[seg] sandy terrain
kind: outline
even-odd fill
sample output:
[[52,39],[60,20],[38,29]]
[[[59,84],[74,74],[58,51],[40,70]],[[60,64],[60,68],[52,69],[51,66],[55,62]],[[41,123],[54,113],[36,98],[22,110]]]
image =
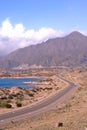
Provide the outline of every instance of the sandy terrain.
[[[37,102],[42,100],[50,96],[56,92],[61,90],[65,88],[64,87],[68,86],[67,85],[67,83],[66,83],[60,79],[56,76],[51,76],[49,77],[45,77],[43,80],[35,82],[32,82],[33,85],[37,87],[33,88],[29,88],[31,89],[25,88],[20,88],[15,86],[10,88],[0,88],[0,105],[1,105],[0,109],[0,113],[4,113],[10,111],[12,111],[19,108],[16,106],[16,102],[20,102],[21,103],[23,107],[27,105],[30,105]],[[10,103],[12,106],[12,108],[8,109],[6,109],[5,105],[3,105],[7,103]]]
[[[87,128],[87,69],[83,70],[85,69],[77,70],[79,69],[74,69],[73,71],[71,70],[62,70],[60,74],[67,79],[73,81],[75,83],[79,86],[77,90],[72,96],[69,100],[59,105],[53,110],[43,113],[33,118],[29,119],[25,119],[24,121],[16,122],[11,122],[11,124],[9,124],[3,127],[2,129],[5,130],[86,130]],[[59,123],[62,123],[62,126],[59,126]]]

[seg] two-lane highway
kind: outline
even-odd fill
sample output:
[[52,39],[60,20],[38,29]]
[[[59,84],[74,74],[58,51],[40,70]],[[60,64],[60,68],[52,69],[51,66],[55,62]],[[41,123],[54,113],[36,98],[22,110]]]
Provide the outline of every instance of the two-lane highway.
[[23,117],[27,115],[29,115],[29,117],[31,117],[35,115],[35,113],[39,113],[38,114],[44,111],[45,110],[51,109],[52,107],[57,105],[57,104],[61,99],[62,98],[64,97],[65,98],[64,96],[72,91],[72,89],[73,89],[77,86],[75,84],[67,80],[60,77],[61,79],[62,80],[63,80],[69,84],[66,88],[60,91],[48,98],[37,103],[33,105],[29,106],[16,110],[15,111],[2,114],[0,114],[0,121],[2,124],[2,120],[5,124],[5,121],[12,119],[19,118],[20,116],[24,116]]

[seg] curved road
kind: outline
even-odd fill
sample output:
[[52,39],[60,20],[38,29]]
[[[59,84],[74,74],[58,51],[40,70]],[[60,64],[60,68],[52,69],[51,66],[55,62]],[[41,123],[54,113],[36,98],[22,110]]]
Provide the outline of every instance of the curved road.
[[14,119],[18,119],[19,117],[19,119],[23,118],[27,116],[31,117],[44,111],[47,110],[51,109],[54,105],[55,107],[57,103],[61,101],[60,100],[63,98],[64,99],[66,95],[70,93],[72,90],[73,89],[75,89],[76,85],[73,83],[67,80],[60,77],[58,78],[60,78],[69,84],[67,87],[59,92],[58,92],[54,95],[52,95],[52,96],[48,98],[33,105],[22,108],[18,110],[12,111],[14,112],[9,112],[4,114],[0,114],[0,123],[4,123],[8,121],[9,119],[10,121]]

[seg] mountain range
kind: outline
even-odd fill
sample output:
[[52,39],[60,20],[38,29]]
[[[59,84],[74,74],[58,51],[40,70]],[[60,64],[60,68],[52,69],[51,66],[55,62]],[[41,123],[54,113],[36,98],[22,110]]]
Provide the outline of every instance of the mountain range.
[[0,68],[3,69],[7,69],[29,67],[47,67],[64,66],[79,66],[85,64],[87,64],[87,36],[84,35],[79,32],[75,31],[63,37],[59,37],[52,39],[50,39],[45,42],[36,45],[32,45],[24,48],[21,48],[1,58],[0,59]]

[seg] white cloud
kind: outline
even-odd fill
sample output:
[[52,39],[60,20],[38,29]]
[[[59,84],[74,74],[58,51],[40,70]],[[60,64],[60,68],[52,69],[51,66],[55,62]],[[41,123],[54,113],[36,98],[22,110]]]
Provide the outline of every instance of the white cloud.
[[8,17],[6,20],[2,22],[2,25],[0,29],[0,35],[5,36],[7,36],[11,38],[14,37],[22,37],[25,29],[23,25],[20,23],[21,24],[17,24],[14,26],[12,25]]
[[53,38],[59,36],[63,36],[64,34],[63,32],[55,30],[51,28],[41,27],[43,28],[41,28],[37,31],[36,31],[33,29],[29,29],[27,30],[22,23],[17,24],[13,25],[12,24],[9,18],[7,18],[7,19],[3,21],[1,26],[0,29],[0,55],[3,54],[9,53],[10,52],[18,48],[24,47],[29,45],[38,43],[48,40],[49,38]]

